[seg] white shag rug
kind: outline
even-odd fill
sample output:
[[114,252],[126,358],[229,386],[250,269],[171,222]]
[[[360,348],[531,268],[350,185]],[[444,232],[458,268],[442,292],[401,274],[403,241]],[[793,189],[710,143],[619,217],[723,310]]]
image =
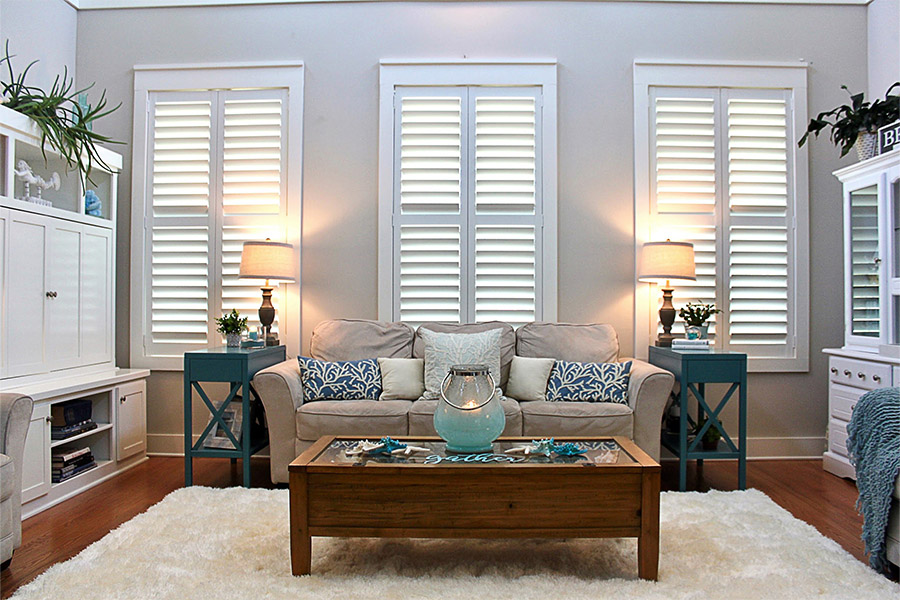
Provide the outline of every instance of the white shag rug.
[[16,600],[71,598],[80,600],[173,599],[290,599],[345,600],[354,598],[397,599],[509,599],[524,600],[621,598],[636,599],[867,599],[900,599],[900,587],[875,573],[809,525],[799,521],[759,491],[661,494],[661,551],[658,583],[638,580],[635,539],[584,540],[400,540],[313,538],[313,576],[293,577],[289,569],[288,490],[189,488],[175,491],[158,504],[123,525],[66,562],[55,565],[12,596]]

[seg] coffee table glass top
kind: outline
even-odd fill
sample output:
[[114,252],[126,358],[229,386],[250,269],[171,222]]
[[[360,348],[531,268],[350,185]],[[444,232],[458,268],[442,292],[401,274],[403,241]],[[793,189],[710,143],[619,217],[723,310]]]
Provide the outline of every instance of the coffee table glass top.
[[[556,443],[573,443],[583,454],[568,456],[553,452],[548,456],[541,454],[526,454],[509,451],[515,448],[530,445],[530,439],[500,440],[493,443],[492,451],[478,454],[460,454],[447,451],[445,442],[431,438],[427,439],[403,438],[398,441],[408,445],[426,449],[426,451],[404,454],[353,454],[353,450],[361,439],[342,438],[334,440],[310,462],[314,465],[347,465],[351,466],[408,465],[474,466],[483,465],[568,465],[633,465],[638,463],[613,439],[602,439],[580,440],[564,439]],[[381,438],[365,438],[370,442],[377,443]]]

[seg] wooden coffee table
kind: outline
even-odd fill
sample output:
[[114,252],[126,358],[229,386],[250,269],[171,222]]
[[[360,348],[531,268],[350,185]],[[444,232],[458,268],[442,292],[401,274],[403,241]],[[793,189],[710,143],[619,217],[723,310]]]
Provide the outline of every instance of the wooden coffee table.
[[521,462],[509,462],[505,450],[531,442],[531,438],[500,438],[486,462],[451,458],[438,438],[404,437],[397,440],[430,448],[432,452],[408,458],[347,456],[345,451],[360,438],[329,436],[321,438],[289,465],[291,548],[292,573],[297,576],[311,573],[311,536],[431,538],[576,538],[637,537],[639,577],[656,581],[658,574],[660,466],[630,440],[623,437],[585,438],[557,438],[557,442],[574,442],[589,450],[580,457],[533,457]]

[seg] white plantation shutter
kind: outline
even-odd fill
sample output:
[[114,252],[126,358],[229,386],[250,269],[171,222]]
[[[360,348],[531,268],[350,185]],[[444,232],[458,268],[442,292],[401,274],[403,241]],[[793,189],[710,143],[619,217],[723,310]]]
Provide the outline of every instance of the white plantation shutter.
[[[215,332],[214,318],[234,308],[256,324],[261,282],[237,279],[243,241],[285,238],[285,196],[282,172],[285,154],[283,140],[285,91],[278,90],[159,92],[150,94],[148,205],[145,233],[147,267],[150,273],[144,343],[146,356],[179,357],[184,351],[221,344],[221,336]],[[277,308],[278,292],[273,297]]]
[[539,277],[538,269],[540,218],[538,203],[539,173],[538,165],[539,97],[534,89],[513,90],[473,88],[470,92],[470,110],[474,111],[474,256],[470,257],[473,272],[474,294],[470,294],[469,319],[478,322],[495,320],[504,321],[516,326],[535,320],[538,313],[537,281]]
[[[794,202],[792,195],[792,153],[788,151],[795,143],[790,126],[790,90],[776,90],[651,87],[651,188],[652,238],[694,242],[697,265],[697,281],[674,284],[676,308],[690,302],[714,303],[724,312],[712,321],[711,336],[720,348],[744,352],[755,358],[793,358],[796,350],[796,321],[794,297],[796,285]],[[680,319],[673,331],[683,331]]]
[[516,324],[535,320],[539,314],[540,246],[541,221],[539,152],[540,93],[538,88],[443,87],[439,88],[398,88],[395,95],[394,116],[393,290],[393,317],[414,325],[427,321],[459,322],[501,320]]
[[787,149],[797,142],[788,135],[788,94],[782,90],[723,90],[721,101],[725,119],[727,186],[727,211],[725,215],[728,238],[726,242],[728,271],[727,302],[723,303],[729,322],[729,348],[758,357],[792,357],[795,350],[795,322],[791,295],[794,287],[793,200],[790,193],[789,176],[792,170]]
[[[672,281],[676,310],[689,302],[715,303],[721,305],[717,300],[717,247],[718,229],[717,212],[718,184],[716,150],[716,94],[711,90],[665,89],[653,91],[653,138],[651,194],[654,214],[653,239],[691,242],[695,245],[696,281]],[[715,339],[718,317],[709,320],[711,339]],[[683,321],[678,317],[673,328],[675,334],[683,334]]]
[[210,198],[213,193],[211,177],[211,156],[214,140],[213,122],[215,107],[208,93],[160,94],[152,105],[150,115],[152,171],[149,182],[149,251],[145,254],[150,263],[149,309],[144,316],[147,320],[145,344],[152,353],[173,354],[206,344],[209,330],[211,287],[210,281],[211,257]]
[[[282,174],[285,152],[283,141],[284,121],[283,109],[284,91],[256,91],[224,92],[222,131],[222,170],[221,311],[228,312],[233,308],[250,318],[250,324],[258,324],[258,309],[261,303],[261,287],[265,282],[261,280],[243,279],[238,278],[242,247],[244,241],[284,240],[286,235],[283,217],[286,205],[281,200],[286,197]],[[272,300],[277,312],[271,329],[277,333],[280,295],[277,287]]]

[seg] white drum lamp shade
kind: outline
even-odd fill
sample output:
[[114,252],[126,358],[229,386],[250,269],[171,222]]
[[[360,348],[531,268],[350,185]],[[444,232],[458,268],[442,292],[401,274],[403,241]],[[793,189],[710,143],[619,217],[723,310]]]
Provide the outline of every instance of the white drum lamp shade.
[[671,330],[675,320],[676,312],[672,303],[673,291],[670,285],[670,280],[696,280],[696,270],[693,244],[686,242],[674,242],[670,240],[662,242],[648,242],[644,244],[641,255],[638,272],[638,280],[648,282],[662,282],[663,302],[659,312],[660,323],[663,327],[663,331],[658,337],[656,346],[671,347],[673,336]]
[[266,240],[244,242],[239,273],[240,278],[252,278],[293,282],[295,278],[294,251],[292,244]]
[[693,244],[686,242],[675,242],[668,240],[663,242],[647,242],[643,246],[638,274],[638,280],[646,282],[664,281],[673,279],[682,280],[696,280],[695,258]]

